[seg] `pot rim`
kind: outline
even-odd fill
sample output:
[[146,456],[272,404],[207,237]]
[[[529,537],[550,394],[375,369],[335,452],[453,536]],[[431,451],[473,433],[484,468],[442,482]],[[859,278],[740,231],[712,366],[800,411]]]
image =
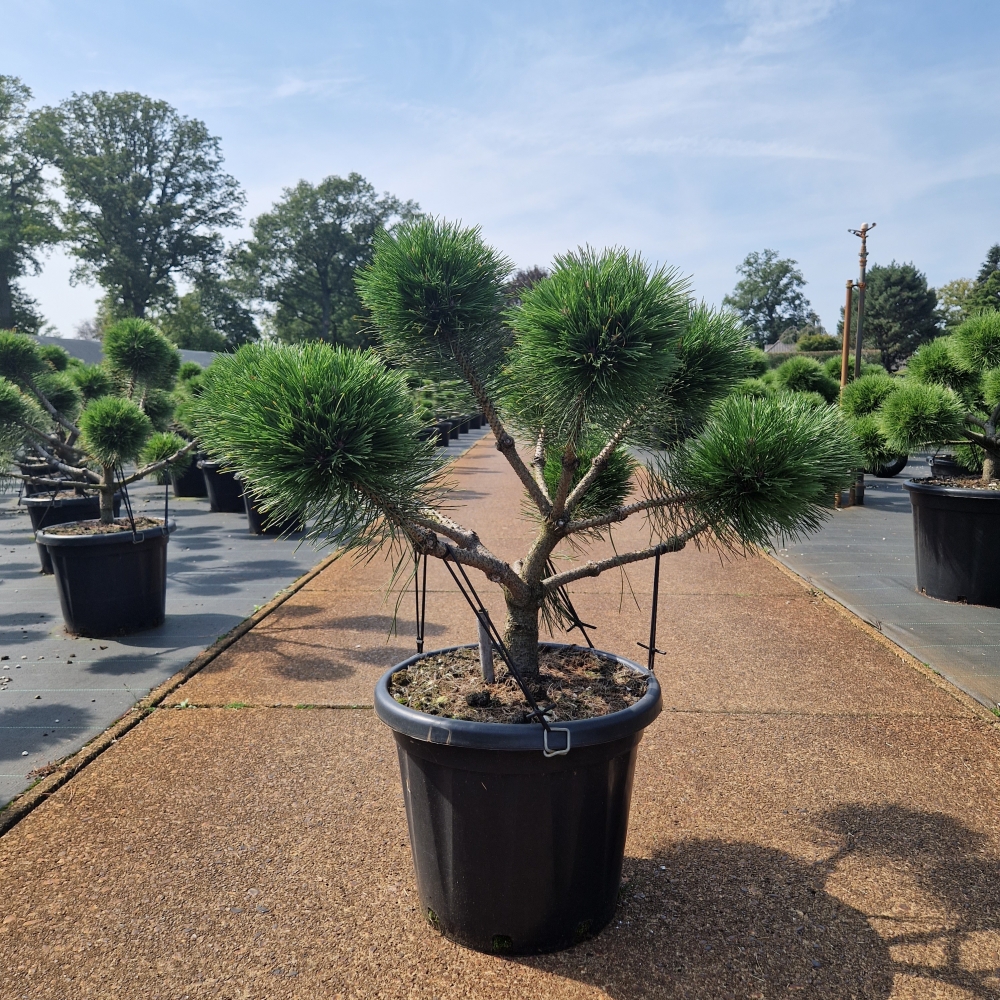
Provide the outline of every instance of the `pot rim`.
[[[486,750],[521,751],[543,751],[543,727],[537,724],[488,723],[433,716],[399,704],[389,692],[389,680],[394,673],[428,657],[461,649],[478,648],[478,643],[464,643],[415,655],[396,664],[383,674],[376,685],[374,708],[379,719],[395,732],[423,742]],[[630,736],[648,727],[662,711],[662,694],[657,677],[643,666],[616,654],[593,648],[594,653],[613,659],[648,678],[647,692],[634,705],[610,714],[589,719],[554,723],[550,728],[558,733],[569,729],[571,747],[594,746]],[[539,642],[540,646],[552,648],[588,648],[565,643]],[[559,746],[563,746],[563,736],[555,738]]]
[[[44,493],[24,496],[20,499],[20,504],[28,506],[58,506],[78,504],[85,502],[91,502],[99,496],[99,492],[93,492],[82,495],[55,499],[51,499],[50,490]],[[120,499],[122,495],[121,491],[117,491],[114,495],[116,499]]]
[[[84,535],[51,534],[45,528],[35,532],[36,541],[49,547],[56,546],[71,546],[127,544],[133,544],[132,533],[126,531],[120,532]],[[147,528],[137,531],[138,538],[134,544],[164,536],[173,533],[177,527],[177,522],[173,519],[169,519],[165,527],[162,522],[153,528]],[[63,528],[73,524],[83,523],[79,521],[72,521],[57,526]]]
[[911,479],[904,482],[903,486],[909,491],[923,494],[967,499],[976,499],[988,502],[1000,502],[1000,490],[981,488],[954,487],[920,482]]

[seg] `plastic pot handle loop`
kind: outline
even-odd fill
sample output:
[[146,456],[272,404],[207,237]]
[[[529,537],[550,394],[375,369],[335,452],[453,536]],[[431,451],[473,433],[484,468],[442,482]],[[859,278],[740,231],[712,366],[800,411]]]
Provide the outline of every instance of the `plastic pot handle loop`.
[[[569,729],[564,727],[548,727],[543,730],[543,755],[548,758],[561,755],[565,755],[569,753],[571,746],[571,733]],[[548,740],[550,732],[562,732],[566,734],[566,746],[562,749],[550,749]]]
[[133,532],[132,540],[133,544],[141,544],[144,540],[144,534],[143,530],[138,532]]

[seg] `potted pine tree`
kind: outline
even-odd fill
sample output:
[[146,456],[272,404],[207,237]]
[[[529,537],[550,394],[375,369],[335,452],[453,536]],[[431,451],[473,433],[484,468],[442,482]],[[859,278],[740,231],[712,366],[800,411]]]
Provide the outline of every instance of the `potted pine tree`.
[[1000,607],[1000,576],[996,571],[1000,555],[1000,312],[992,311],[969,318],[950,335],[921,346],[908,363],[905,378],[892,380],[880,375],[862,377],[853,389],[868,398],[871,433],[880,433],[889,453],[903,454],[956,441],[965,441],[964,464],[973,466],[980,458],[982,473],[906,482],[913,510],[917,580],[917,588],[930,597]]
[[[26,477],[36,485],[57,491],[78,490],[97,499],[95,508],[68,522],[48,525],[36,532],[36,539],[47,551],[54,570],[66,627],[72,633],[96,637],[127,633],[161,624],[165,612],[166,548],[170,527],[163,520],[143,517],[115,519],[116,493],[141,479],[182,461],[194,445],[162,430],[171,415],[167,395],[178,370],[179,356],[175,348],[147,321],[130,319],[111,326],[103,340],[107,392],[85,402],[80,393],[55,392],[36,342],[27,336],[9,332],[0,333],[0,424],[7,440],[16,439],[21,449],[36,455],[59,473],[59,478]],[[140,466],[127,474],[124,468],[134,462]]]
[[[413,551],[443,560],[460,580],[473,571],[503,591],[507,619],[498,629],[479,616],[480,644],[417,656],[388,670],[376,686],[375,707],[397,742],[418,889],[425,914],[444,934],[479,950],[519,953],[559,949],[601,929],[616,909],[637,743],[662,706],[656,676],[619,655],[540,641],[540,622],[566,623],[565,587],[577,580],[679,550],[692,541],[737,548],[816,527],[857,461],[851,437],[837,409],[811,406],[786,393],[763,399],[729,395],[753,363],[741,328],[730,316],[692,305],[685,281],[622,250],[568,252],[514,309],[504,312],[503,283],[511,265],[472,229],[424,219],[378,237],[372,262],[357,282],[380,339],[379,350],[352,351],[317,343],[278,347],[253,343],[216,361],[199,402],[205,416],[198,429],[209,449],[231,463],[277,515],[307,511],[313,535],[362,552],[391,547],[412,566]],[[516,563],[488,549],[473,528],[460,525],[447,513],[448,488],[408,391],[404,368],[436,381],[461,377],[475,398],[538,523],[533,545]],[[585,546],[633,516],[647,520],[650,544],[557,571],[549,560],[559,548]],[[641,464],[629,449],[652,427],[674,427],[669,449]]]

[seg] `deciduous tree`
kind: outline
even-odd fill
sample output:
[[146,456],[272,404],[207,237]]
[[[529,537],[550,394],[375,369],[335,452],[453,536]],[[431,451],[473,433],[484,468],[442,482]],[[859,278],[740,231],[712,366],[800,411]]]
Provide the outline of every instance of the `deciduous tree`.
[[802,291],[806,283],[796,261],[788,258],[780,258],[777,251],[766,249],[761,253],[751,252],[735,270],[742,276],[731,295],[725,296],[723,303],[738,312],[753,342],[762,346],[777,342],[784,332],[808,325],[819,325],[819,321]]
[[224,251],[221,230],[237,223],[244,197],[235,179],[223,171],[219,140],[210,134],[203,122],[182,116],[168,104],[131,92],[74,95],[47,116],[52,126],[51,157],[62,173],[66,202],[63,218],[72,251],[79,261],[73,274],[77,280],[94,278],[112,295],[118,315],[143,317],[150,305],[167,301],[173,295],[176,276],[194,277],[216,264]]

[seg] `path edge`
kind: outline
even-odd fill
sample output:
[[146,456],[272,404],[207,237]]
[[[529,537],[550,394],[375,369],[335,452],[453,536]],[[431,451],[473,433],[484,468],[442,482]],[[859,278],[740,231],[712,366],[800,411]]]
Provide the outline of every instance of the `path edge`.
[[944,691],[979,719],[989,723],[1000,736],[1000,719],[981,702],[932,667],[926,664],[872,625],[850,608],[843,604],[787,565],[770,552],[760,548],[759,554],[780,571],[847,619],[861,632],[894,654],[905,664],[919,673],[935,686]]
[[0,810],[0,838],[32,811],[151,713],[164,699],[211,662],[250,630],[266,618],[343,554],[343,550],[337,550],[275,595],[272,600],[244,619],[134,705],[106,729],[76,752],[46,768],[47,773],[35,784],[15,797]]

